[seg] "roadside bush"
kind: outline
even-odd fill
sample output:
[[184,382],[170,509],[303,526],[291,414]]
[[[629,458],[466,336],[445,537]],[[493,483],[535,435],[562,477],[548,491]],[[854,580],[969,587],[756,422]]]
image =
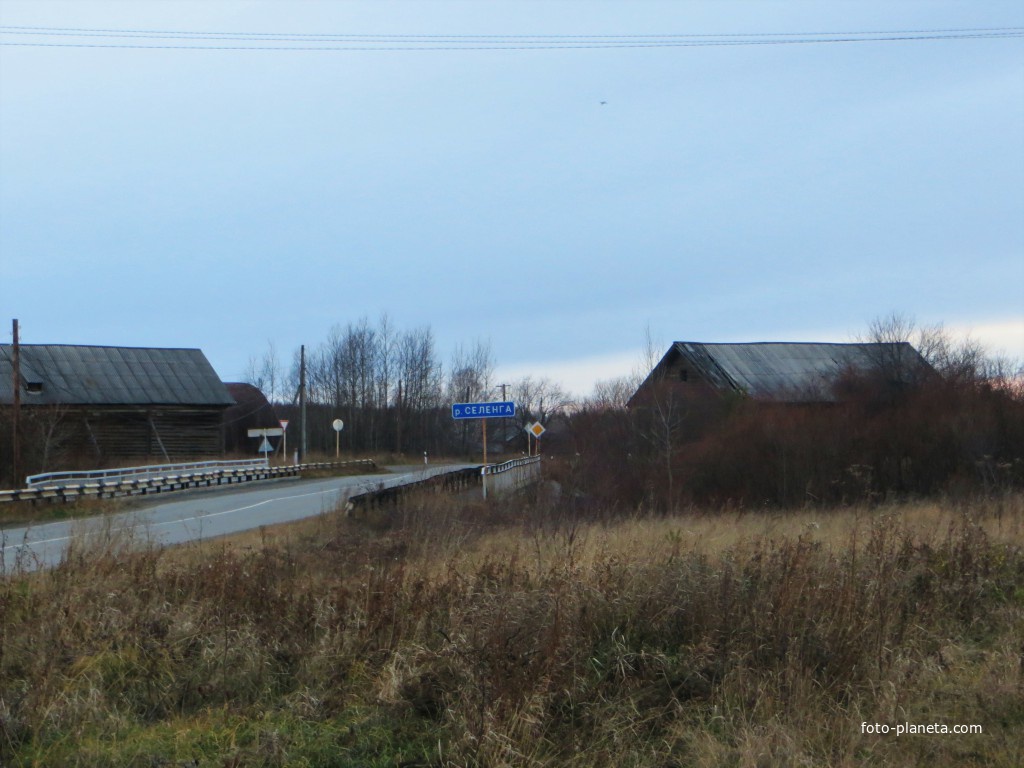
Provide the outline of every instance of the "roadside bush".
[[[695,506],[731,505],[750,509],[880,502],[890,499],[999,493],[1024,487],[1024,395],[1018,388],[986,379],[930,377],[910,387],[895,387],[874,375],[848,375],[835,384],[836,402],[794,405],[744,400],[717,403],[717,417],[709,419],[702,403],[677,405],[674,420],[654,418],[642,407],[603,414],[583,413],[574,422],[581,449],[574,468],[577,481],[598,505],[634,509],[640,505],[666,510]],[[602,438],[602,427],[610,422],[618,427],[615,440]]]

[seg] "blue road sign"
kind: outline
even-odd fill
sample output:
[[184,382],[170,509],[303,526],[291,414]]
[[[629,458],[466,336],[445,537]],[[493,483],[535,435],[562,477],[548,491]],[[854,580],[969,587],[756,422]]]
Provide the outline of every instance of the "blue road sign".
[[511,417],[515,415],[515,402],[506,402],[474,403],[457,403],[452,405],[452,419],[469,419],[492,418]]

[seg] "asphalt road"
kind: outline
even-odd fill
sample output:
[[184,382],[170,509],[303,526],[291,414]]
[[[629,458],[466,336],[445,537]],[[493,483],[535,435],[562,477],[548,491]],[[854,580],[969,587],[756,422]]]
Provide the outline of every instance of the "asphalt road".
[[132,511],[70,521],[0,530],[0,541],[3,545],[0,573],[51,567],[61,562],[73,541],[87,547],[122,546],[153,543],[168,545],[221,536],[270,525],[294,521],[334,510],[350,496],[379,488],[400,486],[474,465],[446,465],[433,467],[394,467],[391,474],[362,475],[314,480],[289,479],[174,494],[172,498],[148,501]]

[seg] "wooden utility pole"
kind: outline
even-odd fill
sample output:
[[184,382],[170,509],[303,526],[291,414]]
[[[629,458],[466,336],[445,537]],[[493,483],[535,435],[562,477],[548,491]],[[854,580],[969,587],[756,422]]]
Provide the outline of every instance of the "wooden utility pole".
[[300,411],[300,463],[306,461],[307,445],[306,399],[306,378],[305,345],[300,346],[300,384],[299,389]]
[[13,319],[12,372],[12,389],[13,395],[12,408],[12,480],[16,487],[20,487],[20,449],[19,422],[21,398],[20,354],[19,339],[19,327],[17,319]]
[[399,378],[398,386],[396,414],[396,454],[401,456],[402,432],[402,380]]
[[[469,454],[468,445],[468,424],[464,421],[462,425],[462,454]],[[465,402],[470,402],[470,387],[466,386]]]
[[[503,447],[507,442],[507,430],[506,426],[507,420],[504,418],[501,419],[501,443]],[[507,384],[503,383],[503,384],[498,385],[502,390],[502,402],[507,401]]]
[[486,428],[487,418],[481,418],[482,430],[483,458],[483,467],[481,479],[482,484],[483,498],[487,499],[487,476],[486,472],[487,466],[487,432]]

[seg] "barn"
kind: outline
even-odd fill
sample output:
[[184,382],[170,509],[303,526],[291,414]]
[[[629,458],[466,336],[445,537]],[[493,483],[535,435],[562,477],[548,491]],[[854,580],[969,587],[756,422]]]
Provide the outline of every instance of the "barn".
[[[48,435],[61,445],[63,455],[87,457],[100,464],[125,457],[167,459],[220,456],[224,451],[223,414],[235,402],[201,350],[69,345],[19,345],[20,412],[26,419],[50,425]],[[0,406],[9,407],[13,404],[13,345],[0,345]]]
[[841,398],[841,389],[837,387],[844,375],[874,373],[883,377],[888,385],[899,387],[911,384],[932,369],[919,353],[910,343],[805,343],[783,342],[728,343],[674,342],[628,402],[632,406],[642,406],[660,394],[670,394],[676,398],[697,400],[730,395],[777,403],[803,404],[835,402]]

